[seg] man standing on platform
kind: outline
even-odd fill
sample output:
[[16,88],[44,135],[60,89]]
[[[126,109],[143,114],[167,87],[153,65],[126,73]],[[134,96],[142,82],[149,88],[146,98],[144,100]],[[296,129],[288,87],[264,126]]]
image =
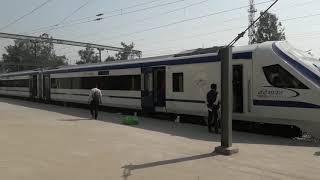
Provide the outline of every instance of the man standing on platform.
[[99,88],[98,90],[98,85],[96,85],[96,87],[90,90],[89,96],[89,100],[90,110],[92,118],[93,119],[97,119],[98,115],[98,112],[99,106],[102,102],[102,94],[100,90]]
[[213,119],[213,123],[215,131],[216,134],[220,133],[218,131],[219,126],[218,121],[218,112],[220,105],[220,103],[218,99],[217,85],[215,84],[211,84],[211,89],[207,94],[207,98],[208,116],[208,131],[211,132],[212,132],[212,117]]

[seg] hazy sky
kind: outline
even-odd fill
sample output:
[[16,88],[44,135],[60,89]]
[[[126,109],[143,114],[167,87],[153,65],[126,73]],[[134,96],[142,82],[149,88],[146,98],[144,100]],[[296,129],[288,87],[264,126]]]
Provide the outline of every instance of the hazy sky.
[[[51,0],[36,11],[7,27],[8,24],[26,14],[48,0],[0,0],[0,32],[25,34],[38,36],[43,33],[48,33],[55,38],[94,43],[113,46],[120,46],[121,40],[127,43],[134,42],[137,48],[143,52],[143,57],[162,55],[178,52],[187,49],[224,45],[228,43],[248,25],[248,0],[125,0]],[[320,0],[281,0],[272,8],[271,12],[276,13],[285,28],[287,40],[296,47],[305,51],[310,50],[315,56],[320,57]],[[79,58],[76,53],[80,48],[56,45],[57,54],[66,54],[72,64]],[[273,2],[265,0],[255,0],[258,12],[267,8]],[[4,53],[4,47],[13,42],[12,40],[0,39],[0,53]],[[90,22],[98,13],[104,13],[103,20]],[[247,34],[236,45],[246,45],[248,41]],[[109,52],[103,51],[103,57],[107,56]],[[38,29],[47,26],[52,28]]]

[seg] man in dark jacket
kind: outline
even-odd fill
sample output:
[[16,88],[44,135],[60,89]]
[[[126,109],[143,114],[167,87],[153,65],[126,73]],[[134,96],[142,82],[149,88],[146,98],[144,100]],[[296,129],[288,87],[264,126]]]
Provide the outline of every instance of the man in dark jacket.
[[220,103],[218,99],[217,85],[215,84],[211,84],[211,89],[207,94],[207,98],[208,116],[208,131],[211,132],[212,132],[212,118],[214,119],[213,122],[215,133],[219,134],[218,133],[218,112],[220,104]]

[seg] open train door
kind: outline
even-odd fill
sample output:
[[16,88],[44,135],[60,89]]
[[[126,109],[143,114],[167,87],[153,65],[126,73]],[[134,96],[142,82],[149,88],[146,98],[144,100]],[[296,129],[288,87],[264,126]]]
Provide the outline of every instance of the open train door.
[[44,101],[50,101],[51,87],[50,78],[50,74],[44,74],[43,77],[43,97]]
[[236,113],[242,113],[244,112],[243,101],[243,96],[244,92],[243,87],[243,66],[241,65],[233,65],[233,83],[232,81],[233,87],[233,112]]
[[155,107],[158,112],[159,110],[160,109],[164,109],[162,108],[166,106],[166,74],[165,67],[154,67],[153,70],[153,85],[154,103]]
[[153,112],[155,108],[154,105],[153,85],[153,71],[152,67],[148,67],[146,68],[142,68],[141,71],[141,106],[143,111],[149,112]]

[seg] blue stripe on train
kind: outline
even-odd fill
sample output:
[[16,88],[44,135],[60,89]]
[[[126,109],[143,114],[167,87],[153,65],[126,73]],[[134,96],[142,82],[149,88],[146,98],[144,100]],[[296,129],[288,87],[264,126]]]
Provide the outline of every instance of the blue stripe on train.
[[254,105],[261,106],[267,106],[284,107],[288,107],[305,108],[312,108],[319,109],[320,107],[319,105],[304,102],[290,101],[283,101],[265,100],[254,100],[253,103]]
[[[168,60],[163,61],[145,62],[133,63],[131,64],[105,65],[91,67],[87,67],[72,69],[51,70],[51,71],[44,72],[45,74],[66,73],[76,72],[89,71],[109,70],[116,69],[125,69],[136,68],[149,67],[156,66],[173,65],[194,64],[213,62],[217,62],[220,61],[218,55],[214,55],[210,56],[200,57],[195,57],[186,59]],[[233,55],[233,59],[237,60],[242,59],[251,60],[252,58],[252,52],[242,52],[240,53],[234,53]]]

